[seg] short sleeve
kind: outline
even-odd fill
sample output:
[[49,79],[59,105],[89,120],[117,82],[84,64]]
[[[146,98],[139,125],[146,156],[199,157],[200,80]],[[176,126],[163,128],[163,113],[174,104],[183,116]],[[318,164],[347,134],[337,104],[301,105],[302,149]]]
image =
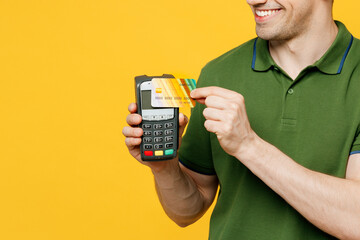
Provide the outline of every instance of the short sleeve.
[[[187,129],[182,141],[179,151],[179,161],[186,167],[194,171],[199,173],[208,175],[212,175],[216,174],[214,169],[212,155],[210,137],[210,133],[205,129],[204,125],[205,119],[203,115],[204,105],[197,103],[192,111]],[[205,79],[206,77],[205,70],[203,69],[198,80],[197,87],[205,87]]]
[[360,153],[360,133],[359,131],[355,139],[351,148],[350,155]]

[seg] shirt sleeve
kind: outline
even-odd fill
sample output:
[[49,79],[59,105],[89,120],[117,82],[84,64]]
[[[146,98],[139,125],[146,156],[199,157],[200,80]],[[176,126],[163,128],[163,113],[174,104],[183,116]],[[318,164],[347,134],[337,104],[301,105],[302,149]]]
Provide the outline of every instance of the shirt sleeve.
[[[205,129],[204,125],[205,119],[203,115],[204,105],[202,104],[196,103],[196,105],[192,110],[188,126],[185,134],[182,141],[179,151],[179,161],[186,167],[196,172],[207,175],[212,175],[216,174],[213,163],[211,146],[210,137],[210,133]],[[205,87],[205,80],[206,76],[204,68],[201,72],[197,85],[197,87]]]
[[356,154],[360,153],[360,131],[359,131],[355,139],[351,148],[350,155],[355,154]]

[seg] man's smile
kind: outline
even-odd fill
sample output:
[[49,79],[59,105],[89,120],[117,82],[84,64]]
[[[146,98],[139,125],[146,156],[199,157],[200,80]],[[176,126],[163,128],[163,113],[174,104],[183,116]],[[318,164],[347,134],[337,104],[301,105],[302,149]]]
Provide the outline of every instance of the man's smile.
[[279,11],[281,11],[280,7],[279,9],[258,9],[254,11],[255,13],[255,18],[257,22],[263,22],[270,19],[272,17],[278,14]]

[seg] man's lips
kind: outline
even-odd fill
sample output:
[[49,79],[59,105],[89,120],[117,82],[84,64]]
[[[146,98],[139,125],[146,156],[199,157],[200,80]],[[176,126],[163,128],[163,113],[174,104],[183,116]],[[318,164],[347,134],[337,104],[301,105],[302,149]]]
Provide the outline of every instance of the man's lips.
[[278,14],[281,9],[256,9],[255,12],[255,18],[256,20],[261,22],[265,21]]

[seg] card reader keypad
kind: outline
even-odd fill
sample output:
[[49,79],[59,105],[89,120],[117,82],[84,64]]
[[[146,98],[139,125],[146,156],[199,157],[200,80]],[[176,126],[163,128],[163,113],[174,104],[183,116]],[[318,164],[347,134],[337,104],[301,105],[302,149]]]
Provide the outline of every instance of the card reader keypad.
[[167,122],[165,121],[161,123],[157,122],[155,123],[147,122],[142,125],[144,132],[143,136],[144,150],[144,156],[159,156],[172,155],[176,151],[175,134],[173,127],[174,127],[174,122]]

